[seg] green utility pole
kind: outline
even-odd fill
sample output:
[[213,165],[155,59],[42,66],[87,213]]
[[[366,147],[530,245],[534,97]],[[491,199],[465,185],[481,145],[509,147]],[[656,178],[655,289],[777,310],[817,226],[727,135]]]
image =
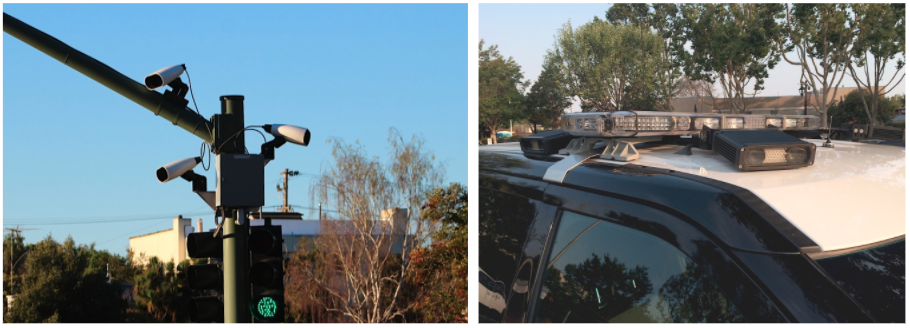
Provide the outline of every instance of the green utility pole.
[[155,114],[184,129],[208,142],[213,142],[210,122],[189,108],[177,106],[167,101],[160,93],[148,90],[144,85],[135,81],[97,60],[71,47],[57,39],[5,13],[3,19],[3,30],[7,33],[90,78],[151,111]]
[[[226,208],[224,218],[223,258],[224,282],[224,318],[226,323],[252,323],[248,308],[250,293],[247,275],[249,268],[249,254],[247,244],[249,229],[249,221],[243,208]],[[243,106],[244,96],[221,96],[221,115],[213,115],[212,120],[215,125],[215,151],[220,154],[244,154],[245,140],[243,134],[244,125]],[[243,221],[242,226],[234,223],[239,219]]]
[[[103,63],[69,46],[57,39],[5,13],[3,20],[3,30],[7,33],[105,86],[209,143],[216,154],[244,154],[244,141],[243,96],[221,96],[221,114],[213,115],[211,122],[188,108],[176,105],[164,98],[162,94],[149,90],[143,85],[120,73]],[[252,323],[248,308],[250,291],[247,275],[249,264],[247,241],[249,225],[244,208],[225,208],[223,230],[224,288],[224,318],[226,323]],[[242,225],[234,224],[237,219],[243,221]],[[222,172],[217,172],[219,179]]]

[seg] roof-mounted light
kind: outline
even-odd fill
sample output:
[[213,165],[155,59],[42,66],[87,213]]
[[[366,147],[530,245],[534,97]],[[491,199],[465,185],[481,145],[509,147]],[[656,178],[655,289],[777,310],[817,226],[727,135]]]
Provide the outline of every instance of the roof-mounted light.
[[820,128],[820,118],[809,115],[758,115],[736,114],[707,114],[660,112],[616,111],[617,112],[572,113],[562,115],[561,128],[566,132],[574,136],[599,137],[625,137],[648,136],[681,135],[696,135],[705,127],[716,130],[725,129],[762,129],[769,128],[781,130],[811,130]]
[[816,151],[815,145],[784,133],[780,130],[770,129],[760,130],[724,130],[716,131],[713,135],[713,147],[714,151],[729,160],[741,171],[755,171],[789,169],[809,166],[813,164]]

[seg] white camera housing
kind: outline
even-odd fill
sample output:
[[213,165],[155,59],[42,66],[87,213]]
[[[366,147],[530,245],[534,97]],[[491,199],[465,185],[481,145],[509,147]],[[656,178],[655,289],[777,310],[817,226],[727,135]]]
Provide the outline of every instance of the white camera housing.
[[291,125],[271,124],[273,125],[264,125],[263,127],[265,131],[277,137],[281,137],[292,143],[304,146],[307,146],[310,140],[310,133],[308,129]]
[[192,157],[175,161],[167,164],[159,168],[156,173],[159,182],[163,183],[174,179],[193,169],[196,165],[202,161],[202,157]]
[[185,70],[185,64],[181,64],[163,68],[147,76],[144,81],[146,86],[148,90],[154,90],[168,84],[179,77]]

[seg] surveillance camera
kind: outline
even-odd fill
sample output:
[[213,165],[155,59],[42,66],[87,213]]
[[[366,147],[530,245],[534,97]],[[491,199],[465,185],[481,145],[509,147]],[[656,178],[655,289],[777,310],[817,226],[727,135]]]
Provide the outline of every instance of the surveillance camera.
[[159,182],[163,183],[174,179],[193,169],[196,165],[202,161],[202,157],[193,157],[179,160],[167,164],[159,168],[156,173]]
[[185,70],[185,64],[181,64],[163,68],[149,75],[145,79],[145,85],[148,90],[154,90],[168,84],[179,77]]
[[265,131],[277,137],[281,137],[292,143],[304,146],[307,146],[310,140],[310,132],[305,128],[289,125],[284,125],[275,124],[271,125],[264,125],[263,127]]

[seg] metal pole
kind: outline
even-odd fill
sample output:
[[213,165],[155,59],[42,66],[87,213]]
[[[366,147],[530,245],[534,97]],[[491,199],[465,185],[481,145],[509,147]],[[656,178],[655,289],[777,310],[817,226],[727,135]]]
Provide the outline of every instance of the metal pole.
[[[242,208],[227,208],[224,226],[223,249],[224,271],[224,315],[225,323],[252,323],[248,307],[250,296],[250,288],[247,275],[250,263],[247,241],[249,230],[249,223]],[[214,116],[216,143],[222,139],[216,149],[220,153],[243,153],[244,140],[243,135],[243,96],[221,96],[222,114]],[[218,172],[219,179],[222,174]],[[235,220],[241,223],[236,224]]]
[[103,85],[176,125],[208,142],[212,142],[213,137],[210,131],[212,123],[188,108],[178,106],[164,99],[163,95],[157,92],[148,90],[144,85],[133,80],[103,63],[75,49],[55,38],[5,13],[3,20],[3,28],[5,32]]

